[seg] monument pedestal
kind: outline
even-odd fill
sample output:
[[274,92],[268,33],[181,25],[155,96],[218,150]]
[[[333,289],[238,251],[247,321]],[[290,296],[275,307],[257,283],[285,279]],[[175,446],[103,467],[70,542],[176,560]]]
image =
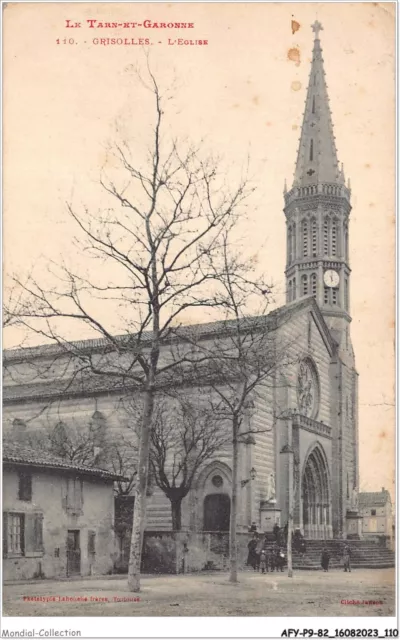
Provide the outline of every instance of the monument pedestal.
[[260,523],[262,532],[272,532],[273,528],[276,523],[281,527],[281,509],[277,505],[276,500],[272,500],[268,501],[262,501],[260,504]]
[[349,539],[353,538],[354,539],[362,539],[362,521],[363,519],[361,515],[359,515],[358,510],[353,509],[351,510],[347,510],[346,515],[346,537]]

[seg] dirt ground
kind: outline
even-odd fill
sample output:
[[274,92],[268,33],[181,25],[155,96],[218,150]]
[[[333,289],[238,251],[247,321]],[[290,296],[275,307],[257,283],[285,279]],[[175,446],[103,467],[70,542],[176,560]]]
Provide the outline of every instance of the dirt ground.
[[[240,573],[238,585],[228,583],[228,574],[220,573],[177,576],[143,576],[140,595],[128,592],[126,576],[59,581],[38,581],[21,584],[8,584],[3,587],[3,615],[8,616],[333,616],[395,616],[395,569],[374,570],[360,569],[351,573],[332,571],[327,574],[319,571],[298,571],[291,580],[285,573],[263,575],[248,571]],[[33,597],[55,598],[47,602],[29,601]],[[64,597],[70,600],[59,601]]]

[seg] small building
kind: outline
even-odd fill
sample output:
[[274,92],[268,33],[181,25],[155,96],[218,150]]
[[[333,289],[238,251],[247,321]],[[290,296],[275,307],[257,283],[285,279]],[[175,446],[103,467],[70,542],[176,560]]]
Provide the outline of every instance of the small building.
[[361,492],[358,499],[359,513],[362,518],[362,534],[364,538],[376,538],[379,536],[387,536],[389,539],[392,535],[392,504],[389,491],[382,487],[381,492]]
[[105,470],[83,466],[18,444],[3,444],[3,580],[78,576],[107,574],[112,571],[115,556],[114,539],[114,495],[113,482],[121,477]]

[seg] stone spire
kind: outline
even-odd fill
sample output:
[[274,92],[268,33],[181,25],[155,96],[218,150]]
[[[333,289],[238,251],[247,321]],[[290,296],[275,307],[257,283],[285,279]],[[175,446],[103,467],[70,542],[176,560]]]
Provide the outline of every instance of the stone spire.
[[341,185],[345,184],[343,169],[339,167],[333,129],[323,62],[322,51],[319,38],[319,33],[323,26],[316,20],[312,26],[315,36],[311,68],[304,115],[293,186],[306,186],[321,183],[330,183]]

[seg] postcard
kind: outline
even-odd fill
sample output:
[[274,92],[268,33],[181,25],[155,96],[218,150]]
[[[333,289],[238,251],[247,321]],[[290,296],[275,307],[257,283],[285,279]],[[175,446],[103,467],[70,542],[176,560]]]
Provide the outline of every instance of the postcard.
[[395,279],[395,45],[396,3],[184,2],[20,2],[3,3],[3,531],[3,637],[396,637],[395,568]]

